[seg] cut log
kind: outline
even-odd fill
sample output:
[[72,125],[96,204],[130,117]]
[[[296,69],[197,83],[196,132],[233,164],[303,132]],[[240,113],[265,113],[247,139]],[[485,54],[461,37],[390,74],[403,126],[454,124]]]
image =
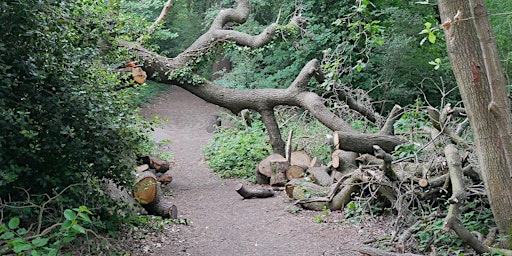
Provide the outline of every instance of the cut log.
[[131,69],[132,73],[132,77],[136,83],[140,84],[144,84],[146,80],[147,76],[145,71],[140,67],[135,67]]
[[293,165],[295,165],[303,167],[305,166],[306,167],[310,166],[311,162],[311,160],[308,154],[304,151],[295,151],[291,153],[291,160],[290,164]]
[[150,169],[148,164],[142,164],[144,165],[140,165],[136,167],[136,169],[139,173],[140,172],[146,171]]
[[245,199],[256,198],[265,198],[274,196],[274,191],[270,188],[260,187],[262,186],[254,187],[249,187],[245,186],[241,183],[240,183],[235,186],[235,191],[239,194]]
[[275,186],[283,186],[287,183],[286,172],[289,168],[290,167],[288,161],[285,159],[281,159],[279,160],[274,160],[270,161],[270,164],[272,173],[270,179],[270,185]]
[[138,158],[141,160],[143,164],[148,164],[151,169],[155,169],[156,171],[160,173],[164,173],[170,169],[170,164],[169,162],[155,157],[149,156],[145,156]]
[[257,172],[269,178],[270,178],[272,174],[272,170],[270,166],[270,162],[276,160],[286,160],[282,155],[275,153],[270,155],[265,158],[258,164],[258,168]]
[[335,149],[339,149],[339,145],[340,141],[339,139],[339,135],[337,131],[334,131],[333,134],[333,143],[335,147]]
[[257,184],[266,185],[270,184],[270,177],[268,177],[259,172],[259,171],[257,168],[255,171],[256,182]]
[[[321,186],[317,184],[313,183],[306,179],[302,178],[303,179],[298,179],[290,180],[285,186],[285,191],[290,198],[299,200],[307,198],[320,196],[324,196],[329,192],[329,188]],[[300,190],[294,190],[297,186]],[[302,190],[302,192],[299,191]]]
[[317,184],[323,186],[328,186],[332,183],[332,179],[330,175],[329,176],[327,167],[313,167],[308,169],[309,177]]
[[297,179],[291,181],[286,184],[285,190],[288,196],[291,198],[298,200],[297,202],[302,208],[311,210],[320,211],[327,208],[328,202],[324,201],[304,202],[300,201],[306,199],[313,197],[325,197],[329,192],[329,188],[320,186],[316,184],[309,182],[304,179]]
[[136,201],[143,205],[148,204],[154,201],[156,196],[157,184],[156,178],[154,174],[150,171],[145,171],[143,172],[137,173],[137,177],[135,183],[133,191],[133,195]]
[[295,179],[302,178],[306,175],[306,171],[303,167],[296,165],[291,165],[286,172],[286,178],[289,180]]
[[329,203],[329,209],[333,211],[343,209],[348,202],[350,202],[352,193],[359,189],[359,185],[358,185],[361,180],[362,173],[360,169],[356,169],[347,179],[343,181],[341,190],[335,195]]
[[400,144],[405,143],[406,141],[395,136],[374,134],[361,134],[350,132],[342,132],[338,131],[339,139],[339,149],[361,153],[373,153],[373,145],[379,145],[384,151],[389,152],[394,151],[395,147]]
[[162,191],[159,185],[157,185],[157,193],[154,201],[148,204],[142,205],[143,207],[149,214],[164,217],[162,218],[167,218],[176,219],[178,215],[178,210],[176,206],[170,202],[170,200],[164,196]]
[[163,184],[167,184],[172,182],[173,178],[172,177],[169,173],[165,173],[157,177],[157,181]]
[[340,165],[340,153],[343,151],[338,149],[331,154],[331,163],[333,168],[338,168]]
[[322,165],[318,159],[316,158],[318,157],[312,157],[314,158],[310,161],[310,165],[307,167],[320,167]]
[[149,214],[160,216],[164,218],[177,218],[177,207],[173,204],[164,196],[159,184],[156,180],[156,177],[154,173],[150,171],[144,171],[146,172],[137,173],[133,194],[134,198],[138,201]]

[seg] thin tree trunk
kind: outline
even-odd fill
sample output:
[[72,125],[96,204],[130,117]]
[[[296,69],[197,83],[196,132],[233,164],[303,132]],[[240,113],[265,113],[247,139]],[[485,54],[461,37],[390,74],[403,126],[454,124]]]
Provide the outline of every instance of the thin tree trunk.
[[[439,0],[438,5],[447,43],[448,53],[453,69],[475,138],[475,143],[479,164],[489,200],[499,230],[502,235],[508,234],[512,227],[512,189],[510,175],[512,167],[507,161],[512,153],[509,149],[511,142],[507,128],[510,124],[511,116],[504,84],[503,73],[500,66],[493,62],[498,61],[492,34],[483,1],[475,1],[471,0],[475,9],[471,10],[470,0]],[[490,83],[488,77],[492,77],[492,88]],[[470,16],[474,12],[478,17]],[[480,34],[481,44],[479,38],[478,31]]]

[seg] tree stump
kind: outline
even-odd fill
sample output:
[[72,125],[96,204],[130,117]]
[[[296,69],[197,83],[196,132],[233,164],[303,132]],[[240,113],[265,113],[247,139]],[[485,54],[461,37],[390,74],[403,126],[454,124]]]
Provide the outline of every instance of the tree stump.
[[275,186],[283,186],[287,183],[286,172],[290,166],[287,160],[285,159],[283,160],[274,160],[270,162],[271,169],[272,173],[270,179],[270,185]]
[[270,164],[271,161],[278,160],[286,160],[282,155],[274,153],[268,156],[261,161],[260,162],[256,171],[256,179],[258,184],[270,184],[270,179],[272,175],[272,170]]

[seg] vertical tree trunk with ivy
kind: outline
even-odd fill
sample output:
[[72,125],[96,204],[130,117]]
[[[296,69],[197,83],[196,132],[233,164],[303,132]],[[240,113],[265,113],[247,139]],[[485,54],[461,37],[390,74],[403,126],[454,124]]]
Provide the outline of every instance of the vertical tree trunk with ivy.
[[439,0],[438,4],[440,15],[444,28],[448,53],[453,69],[475,138],[479,166],[491,207],[499,230],[502,235],[510,234],[512,227],[512,188],[511,181],[512,165],[511,160],[512,148],[511,131],[512,117],[504,75],[497,52],[496,42],[488,20],[485,2],[481,0]]

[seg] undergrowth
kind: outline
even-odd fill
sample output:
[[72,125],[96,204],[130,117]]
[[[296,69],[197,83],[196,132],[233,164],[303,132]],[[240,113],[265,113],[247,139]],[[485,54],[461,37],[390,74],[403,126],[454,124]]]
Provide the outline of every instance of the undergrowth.
[[213,138],[209,142],[203,149],[204,154],[208,161],[209,167],[223,178],[243,178],[255,183],[255,171],[259,162],[271,153],[271,148],[266,141],[268,137],[265,133],[264,124],[260,121],[254,121],[250,127],[246,127],[243,123],[239,121],[232,127],[219,127]]

